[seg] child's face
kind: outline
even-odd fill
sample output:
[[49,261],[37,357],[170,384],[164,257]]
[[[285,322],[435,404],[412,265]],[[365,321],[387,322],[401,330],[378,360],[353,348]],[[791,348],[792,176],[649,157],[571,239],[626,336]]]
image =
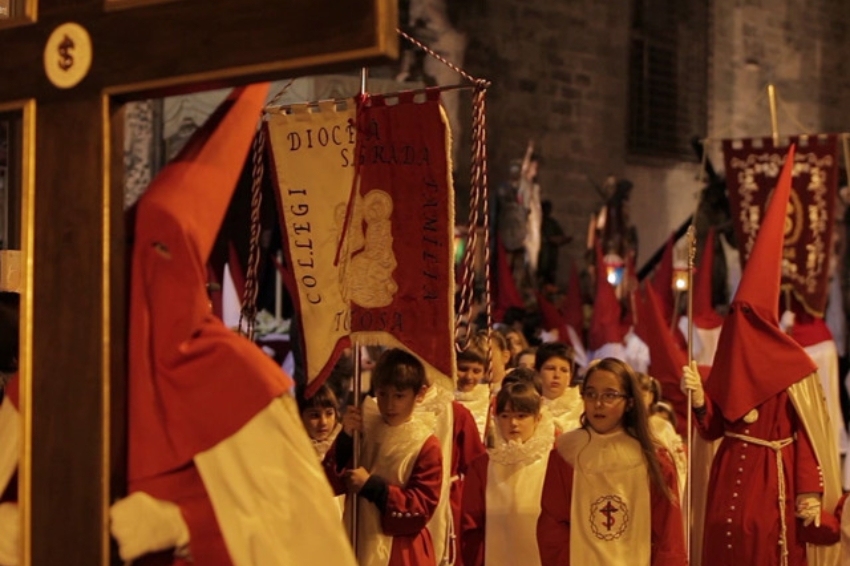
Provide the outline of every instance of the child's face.
[[505,337],[508,344],[508,348],[510,351],[512,356],[518,355],[523,349],[525,347],[522,341],[522,339],[519,333],[515,331],[511,331],[506,334]]
[[461,360],[457,362],[457,389],[461,392],[470,392],[480,383],[484,375],[484,365],[478,362],[466,360]]
[[517,367],[519,368],[534,369],[535,363],[535,356],[532,352],[521,355],[517,362]]
[[622,420],[625,412],[634,401],[625,397],[625,393],[619,378],[612,372],[600,369],[592,372],[585,382],[583,393],[585,415],[588,423],[598,434],[608,434],[622,429]]
[[397,426],[408,421],[413,413],[416,403],[422,400],[425,392],[424,387],[421,392],[417,393],[410,389],[406,389],[400,390],[392,386],[377,388],[375,392],[379,411],[384,421],[390,426]]
[[527,441],[533,436],[540,418],[539,413],[535,414],[514,410],[509,402],[503,411],[497,415],[497,421],[499,429],[504,439],[508,441],[518,441],[522,443]]
[[301,415],[302,420],[310,438],[320,442],[326,440],[334,429],[337,422],[336,413],[333,408],[325,407],[313,407],[303,411]]
[[557,357],[551,357],[542,364],[539,373],[541,378],[544,397],[551,400],[559,398],[564,392],[569,385],[571,380],[571,364],[569,360]]

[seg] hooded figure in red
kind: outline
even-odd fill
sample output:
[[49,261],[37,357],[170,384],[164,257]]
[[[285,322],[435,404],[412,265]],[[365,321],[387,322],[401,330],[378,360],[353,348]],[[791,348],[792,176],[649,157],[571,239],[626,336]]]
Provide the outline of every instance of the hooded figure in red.
[[[111,507],[112,530],[124,561],[164,550],[164,564],[192,563],[196,566],[267,565],[326,562],[331,557],[349,565],[354,561],[331,500],[331,494],[300,421],[294,401],[287,393],[292,380],[257,346],[229,329],[213,314],[207,290],[207,262],[253,140],[269,85],[257,85],[234,90],[175,159],[160,173],[139,201],[132,263],[129,347],[129,496]],[[327,497],[328,506],[316,504]]]
[[779,290],[786,217],[794,159],[792,146],[769,204],[739,286],[723,326],[714,363],[703,390],[695,363],[685,369],[683,387],[693,390],[693,406],[699,433],[708,440],[723,438],[713,462],[709,484],[703,543],[702,564],[757,564],[761,566],[799,566],[807,564],[832,564],[827,556],[810,548],[807,562],[807,543],[834,542],[830,529],[835,527],[833,518],[820,509],[832,509],[837,498],[837,458],[814,364],[798,344],[780,329],[778,319]]

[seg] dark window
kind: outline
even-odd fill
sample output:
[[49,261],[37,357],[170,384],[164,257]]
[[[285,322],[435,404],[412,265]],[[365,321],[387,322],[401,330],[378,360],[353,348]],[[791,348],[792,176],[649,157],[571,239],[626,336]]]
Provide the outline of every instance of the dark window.
[[704,136],[706,132],[707,101],[708,33],[708,0],[633,0],[632,25],[630,41],[629,84],[628,148],[631,155],[675,158],[694,157],[689,141],[693,135]]

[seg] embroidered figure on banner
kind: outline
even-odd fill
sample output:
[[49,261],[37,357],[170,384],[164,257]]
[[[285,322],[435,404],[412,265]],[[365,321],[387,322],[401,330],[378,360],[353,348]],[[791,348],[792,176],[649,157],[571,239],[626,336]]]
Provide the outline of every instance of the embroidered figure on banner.
[[597,538],[607,541],[612,541],[621,537],[628,526],[630,519],[630,515],[628,507],[624,500],[616,495],[601,496],[591,504],[590,522],[592,531]]
[[391,195],[384,191],[375,189],[356,199],[354,207],[352,228],[350,234],[351,257],[348,267],[347,288],[344,288],[344,296],[352,302],[364,308],[377,308],[391,305],[398,286],[392,275],[398,263],[393,250],[392,223],[391,219],[393,204]]

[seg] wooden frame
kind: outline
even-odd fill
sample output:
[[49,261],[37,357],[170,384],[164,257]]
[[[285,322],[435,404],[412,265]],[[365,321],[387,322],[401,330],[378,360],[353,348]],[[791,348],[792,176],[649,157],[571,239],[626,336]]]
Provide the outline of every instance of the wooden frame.
[[[397,2],[385,0],[217,0],[213,11],[205,0],[91,2],[84,0],[24,0],[27,16],[0,23],[0,48],[21,56],[0,58],[0,76],[14,79],[0,81],[0,111],[21,111],[24,117],[22,242],[25,270],[21,314],[21,395],[24,430],[24,446],[19,472],[25,566],[92,566],[114,564],[108,528],[108,505],[125,490],[126,428],[127,237],[123,204],[123,152],[122,103],[130,100],[214,88],[389,62],[398,57]],[[88,30],[93,46],[92,67],[81,83],[69,89],[55,89],[31,62],[41,60],[46,38],[58,25],[73,20]],[[310,25],[320,26],[323,32],[316,34]]]

